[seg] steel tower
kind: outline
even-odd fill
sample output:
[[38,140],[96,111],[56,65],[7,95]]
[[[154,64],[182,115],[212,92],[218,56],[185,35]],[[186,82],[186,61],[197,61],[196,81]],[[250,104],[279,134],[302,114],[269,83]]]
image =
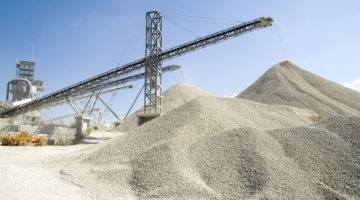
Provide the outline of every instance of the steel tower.
[[145,78],[144,117],[147,115],[149,117],[155,117],[161,115],[162,111],[161,91],[162,89],[162,62],[160,56],[162,49],[162,17],[160,12],[156,11],[146,12],[146,35],[145,58]]

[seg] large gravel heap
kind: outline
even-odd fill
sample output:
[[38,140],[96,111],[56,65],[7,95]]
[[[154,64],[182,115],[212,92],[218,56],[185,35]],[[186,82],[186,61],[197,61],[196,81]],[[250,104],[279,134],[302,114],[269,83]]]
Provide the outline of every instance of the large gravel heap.
[[[230,162],[239,155],[233,152],[213,153],[212,151],[206,152],[199,149],[202,141],[225,130],[229,130],[241,127],[256,127],[254,133],[277,128],[286,128],[312,124],[311,120],[305,116],[317,115],[313,111],[285,106],[268,105],[240,99],[214,97],[210,96],[201,96],[135,129],[124,137],[117,138],[108,145],[103,147],[88,155],[84,155],[79,158],[81,165],[74,165],[67,173],[71,174],[75,167],[81,171],[73,175],[79,184],[89,187],[102,193],[124,196],[137,196],[143,198],[157,197],[166,198],[176,197],[197,198],[223,197],[230,196],[247,196],[255,185],[243,185],[243,190],[237,191],[242,184],[227,181],[239,163],[229,167],[229,171],[209,167],[203,162],[199,163],[199,158],[211,157],[215,159],[221,157]],[[243,164],[250,168],[257,167],[258,164],[267,165],[262,159],[255,161],[251,151],[257,151],[263,145],[268,145],[268,136],[261,141],[256,141],[258,139],[251,137],[243,138],[242,143],[248,147],[255,148],[247,153],[243,152]],[[222,187],[232,187],[232,190],[221,191],[211,187],[208,182],[206,174],[210,169],[219,170],[212,176],[223,177],[219,181],[226,184]],[[280,183],[286,188],[298,188],[299,184],[291,185],[288,181],[297,182],[289,175],[287,178],[278,177],[273,187]],[[254,171],[238,171],[244,174],[245,179],[248,173],[255,173]],[[270,168],[278,168],[274,161]],[[223,147],[229,146],[223,140]],[[216,144],[213,148],[222,148]],[[258,147],[251,147],[259,142]],[[305,183],[299,185],[306,187]],[[225,165],[221,168],[226,169]]]
[[[183,96],[176,96],[178,92],[166,97],[178,103],[163,115],[141,126],[135,128],[127,134],[118,137],[91,152],[71,158],[61,172],[64,178],[97,194],[97,198],[120,199],[138,198],[143,199],[347,199],[360,199],[360,116],[343,115],[330,117],[314,123],[318,116],[315,112],[286,105],[270,105],[239,98],[224,98],[214,97],[197,89],[202,94],[195,98],[182,100]],[[278,74],[283,70],[293,73],[294,77],[287,81],[293,85],[285,87],[289,95],[289,102],[301,101],[297,106],[315,108],[318,104],[316,111],[324,117],[341,113],[356,114],[358,104],[351,105],[353,100],[341,98],[358,97],[357,93],[320,78],[316,80],[314,75],[308,75],[307,87],[308,91],[300,92],[295,83],[305,82],[303,77],[297,74],[304,72],[285,61],[267,72]],[[195,87],[187,85],[178,85],[174,87],[178,91],[184,91],[181,95],[187,95],[186,88],[193,92]],[[282,77],[277,86],[281,89],[285,75],[277,76],[263,76],[276,79]],[[313,88],[329,88],[329,91],[339,90],[337,94],[318,89]],[[252,98],[257,99],[258,93],[254,92]],[[277,95],[283,98],[272,98],[281,100],[287,97]],[[270,94],[278,94],[270,89]],[[306,102],[316,104],[306,106]],[[315,83],[328,84],[319,86]],[[171,100],[166,103],[171,106]]]
[[297,107],[310,109],[316,112],[320,118],[324,118],[336,115],[360,115],[360,93],[333,82],[320,77],[310,72],[304,70],[300,68],[288,61],[284,61],[275,65],[271,68],[252,85],[236,97],[267,104],[280,105],[288,105]]

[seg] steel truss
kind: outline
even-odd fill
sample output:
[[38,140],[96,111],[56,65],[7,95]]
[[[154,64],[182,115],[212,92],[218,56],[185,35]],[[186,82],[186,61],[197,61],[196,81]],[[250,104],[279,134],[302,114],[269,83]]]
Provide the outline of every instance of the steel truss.
[[[123,85],[127,83],[142,79],[145,77],[145,73],[140,73],[134,75],[123,78],[117,79],[112,79],[101,84],[96,85],[92,87],[82,90],[75,94],[70,96],[64,96],[61,98],[56,99],[58,100],[49,101],[45,101],[40,104],[35,104],[35,106],[31,107],[25,106],[28,104],[24,104],[27,113],[28,112],[35,110],[42,110],[67,104],[70,97],[72,101],[76,101],[85,98],[90,97],[92,92],[95,91],[99,91],[108,88],[110,88],[118,86]],[[163,70],[164,73],[174,71],[180,69],[180,66],[176,65],[169,65],[171,66],[164,67]],[[134,87],[132,86],[127,86],[123,87],[116,88],[113,90],[129,89]],[[25,109],[20,106],[18,107],[20,108],[16,107],[12,108],[5,111],[10,111],[13,109],[17,109],[16,112],[19,109]],[[30,103],[41,100],[41,98],[40,98],[30,102]],[[21,112],[23,113],[17,114],[18,115],[25,113],[26,112]],[[1,116],[3,114],[1,113],[0,113]],[[105,92],[101,92],[102,94]],[[107,93],[109,92],[104,91]]]
[[162,51],[162,17],[160,13],[156,11],[146,13],[146,35],[145,58],[145,77],[144,108],[144,114],[161,114],[161,108],[162,110],[161,101],[162,75],[162,63],[159,56]]

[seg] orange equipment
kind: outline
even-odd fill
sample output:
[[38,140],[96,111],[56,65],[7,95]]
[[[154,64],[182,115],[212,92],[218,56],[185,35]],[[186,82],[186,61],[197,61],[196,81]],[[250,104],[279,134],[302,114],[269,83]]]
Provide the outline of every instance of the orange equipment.
[[6,146],[46,146],[47,144],[47,135],[45,134],[29,134],[25,132],[27,131],[21,131],[20,134],[14,134],[4,133],[2,136],[2,141],[1,145]]

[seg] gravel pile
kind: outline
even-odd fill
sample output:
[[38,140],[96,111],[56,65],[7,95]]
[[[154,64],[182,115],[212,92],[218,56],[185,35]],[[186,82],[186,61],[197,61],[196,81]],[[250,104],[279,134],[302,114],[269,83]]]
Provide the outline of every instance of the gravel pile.
[[[161,112],[166,113],[179,106],[182,105],[199,96],[211,96],[208,93],[196,87],[189,84],[185,84],[181,83],[183,84],[178,84],[172,87],[165,91],[162,95],[162,105],[163,107]],[[117,127],[113,128],[115,130],[123,132],[128,132],[132,130],[133,128],[137,127],[137,114],[143,113],[143,107],[142,107],[134,113],[127,118],[124,122]]]
[[[71,174],[71,179],[81,185],[92,188],[94,190],[116,196],[134,196],[142,198],[188,198],[193,199],[244,196],[240,189],[237,193],[237,185],[225,195],[222,190],[210,186],[202,175],[208,170],[208,166],[203,167],[198,162],[200,157],[210,157],[217,156],[210,151],[201,153],[196,151],[197,143],[220,132],[241,127],[254,127],[258,129],[254,133],[277,128],[286,128],[312,124],[311,120],[305,116],[317,115],[313,111],[285,106],[268,105],[235,98],[221,98],[209,96],[201,96],[135,129],[125,136],[117,138],[107,145],[89,154],[74,158],[80,161],[79,165],[74,164],[63,170],[63,174]],[[267,161],[260,160],[242,164],[250,168],[256,168],[258,164],[268,166]],[[256,142],[257,138],[248,137],[249,141],[244,138],[243,143],[249,147]],[[243,155],[246,159],[257,159],[250,152],[263,151],[255,149],[247,151],[251,154]],[[232,160],[239,155],[229,152],[228,159]],[[305,187],[306,183],[300,183],[290,188]],[[225,174],[219,181],[226,182],[229,174]],[[217,172],[219,179],[226,171],[221,170]],[[261,141],[270,144],[267,137]],[[277,164],[269,168],[278,168]],[[259,146],[254,148],[263,146],[260,140]],[[255,187],[256,183],[247,187]],[[73,174],[74,170],[78,172]]]
[[[283,62],[273,67],[254,84],[237,98],[224,98],[214,97],[192,86],[182,84],[169,89],[164,95],[164,110],[165,114],[137,128],[136,121],[128,121],[128,132],[89,152],[69,158],[60,173],[66,179],[97,194],[97,198],[112,199],[293,199],[360,199],[360,119],[359,112],[360,104],[358,93],[304,71],[288,62]],[[319,115],[325,119],[318,121]],[[132,120],[136,119],[134,114]]]
[[300,68],[288,61],[285,61],[277,64],[271,68],[252,85],[236,97],[267,104],[280,105],[287,105],[302,108],[307,108],[314,111],[319,115],[320,119],[338,115],[360,115],[360,93],[357,92],[334,82],[324,79]]

